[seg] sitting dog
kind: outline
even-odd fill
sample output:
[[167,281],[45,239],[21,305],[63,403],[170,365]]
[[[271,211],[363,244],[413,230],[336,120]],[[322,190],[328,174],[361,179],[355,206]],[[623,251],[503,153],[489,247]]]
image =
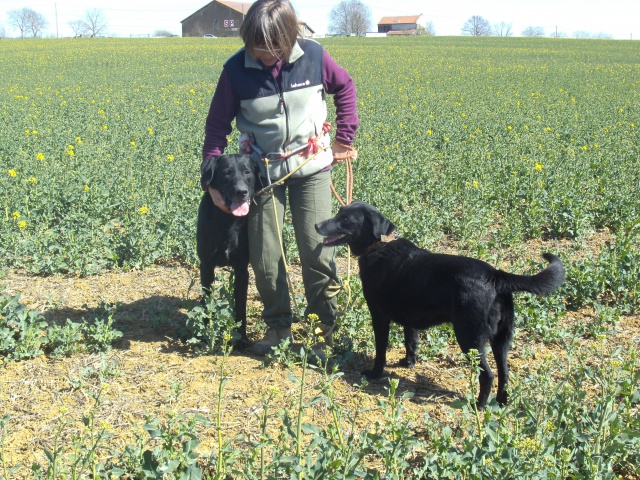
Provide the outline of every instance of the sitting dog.
[[403,326],[406,356],[400,365],[412,368],[416,362],[419,330],[447,322],[451,323],[458,343],[464,353],[476,348],[480,355],[480,390],[477,402],[479,408],[485,408],[491,389],[494,376],[488,365],[485,353],[486,342],[490,343],[497,365],[499,381],[496,400],[501,404],[507,403],[508,364],[507,358],[514,329],[514,315],[513,292],[524,291],[539,295],[553,293],[564,281],[565,271],[560,259],[549,253],[543,255],[550,265],[534,276],[515,275],[501,271],[482,261],[468,257],[431,253],[394,234],[395,226],[375,208],[362,202],[355,202],[340,209],[335,217],[316,224],[316,231],[325,237],[324,244],[328,246],[348,244],[358,259],[363,292],[371,315],[375,338],[376,354],[373,369],[361,372],[368,378],[375,379],[383,376],[391,320]]
[[220,155],[204,162],[201,168],[202,184],[211,186],[219,192],[224,200],[227,209],[223,210],[215,206],[208,190],[203,194],[199,207],[197,225],[197,252],[200,262],[200,279],[204,295],[210,295],[216,267],[231,266],[234,272],[235,319],[240,325],[238,331],[241,337],[238,346],[242,347],[248,344],[246,330],[246,311],[249,277],[248,267],[249,259],[247,216],[259,173],[258,165],[247,155]]

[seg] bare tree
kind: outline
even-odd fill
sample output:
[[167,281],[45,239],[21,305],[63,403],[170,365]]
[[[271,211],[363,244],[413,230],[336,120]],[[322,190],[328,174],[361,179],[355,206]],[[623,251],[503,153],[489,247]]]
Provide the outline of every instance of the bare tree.
[[573,33],[574,38],[579,39],[586,39],[591,38],[591,34],[588,32],[581,30],[582,31],[577,31]]
[[522,33],[522,36],[527,37],[544,37],[545,35],[543,27],[536,27],[530,26],[524,29]]
[[42,35],[44,29],[47,25],[47,21],[45,17],[41,14],[31,9],[28,16],[28,30],[30,31],[33,38],[36,38]]
[[330,32],[342,35],[351,35],[362,36],[370,29],[372,22],[373,24],[371,10],[359,0],[343,0],[331,10],[329,17],[330,22],[329,27]]
[[4,26],[0,26],[0,39],[2,39],[6,38],[6,32]]
[[163,29],[159,29],[161,30],[156,30],[153,34],[154,37],[172,37],[176,36],[176,35],[167,30]]
[[609,34],[604,32],[599,32],[595,34],[590,38],[599,39],[610,39],[614,38]]
[[26,8],[15,10],[9,10],[8,15],[9,24],[13,27],[20,31],[21,38],[24,38],[29,26],[29,13],[30,9]]
[[569,36],[564,32],[555,30],[550,36],[552,38],[566,38]]
[[106,30],[108,25],[104,13],[102,9],[87,9],[85,14],[84,23],[86,33],[92,37],[95,37],[101,34]]
[[74,35],[74,37],[78,37],[82,36],[85,32],[85,22],[82,20],[74,20],[67,23],[72,30]]
[[462,35],[479,36],[489,36],[492,32],[490,24],[487,20],[479,16],[474,15],[466,22],[462,28]]
[[434,22],[431,21],[427,22],[425,26],[419,25],[418,26],[416,33],[418,35],[431,36],[435,36],[436,34],[435,28],[433,23]]
[[497,36],[504,37],[509,37],[513,36],[512,28],[512,24],[502,21],[502,22],[494,24],[493,30],[493,34]]

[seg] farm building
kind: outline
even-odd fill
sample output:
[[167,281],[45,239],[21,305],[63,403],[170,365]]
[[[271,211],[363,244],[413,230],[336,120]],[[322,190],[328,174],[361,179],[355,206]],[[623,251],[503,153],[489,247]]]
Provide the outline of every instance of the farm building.
[[226,37],[239,36],[239,29],[244,19],[244,17],[252,2],[241,2],[214,0],[181,21],[182,27],[182,37],[189,37],[211,35],[218,37]]
[[385,33],[388,35],[415,35],[418,27],[418,20],[423,15],[419,14],[420,15],[384,17],[378,23],[378,33]]
[[[182,37],[188,37],[201,36],[230,37],[239,36],[240,27],[249,8],[253,2],[241,2],[221,0],[214,0],[181,21],[182,27]],[[300,22],[300,29],[303,36],[310,36],[315,32],[304,22]]]

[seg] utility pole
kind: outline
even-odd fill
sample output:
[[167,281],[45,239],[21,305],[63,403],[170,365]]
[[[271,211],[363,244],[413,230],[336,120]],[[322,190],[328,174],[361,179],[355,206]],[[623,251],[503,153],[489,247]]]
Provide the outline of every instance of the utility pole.
[[57,4],[58,3],[54,4],[55,11],[56,29],[56,38],[59,38],[58,29],[58,23],[57,8]]

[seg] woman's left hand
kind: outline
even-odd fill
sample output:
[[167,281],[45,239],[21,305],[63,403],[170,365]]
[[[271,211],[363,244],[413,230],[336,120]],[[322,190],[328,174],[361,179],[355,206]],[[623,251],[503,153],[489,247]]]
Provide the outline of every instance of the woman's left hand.
[[332,164],[340,163],[347,159],[357,159],[357,151],[354,147],[346,145],[334,140],[331,148],[333,153],[333,160]]

